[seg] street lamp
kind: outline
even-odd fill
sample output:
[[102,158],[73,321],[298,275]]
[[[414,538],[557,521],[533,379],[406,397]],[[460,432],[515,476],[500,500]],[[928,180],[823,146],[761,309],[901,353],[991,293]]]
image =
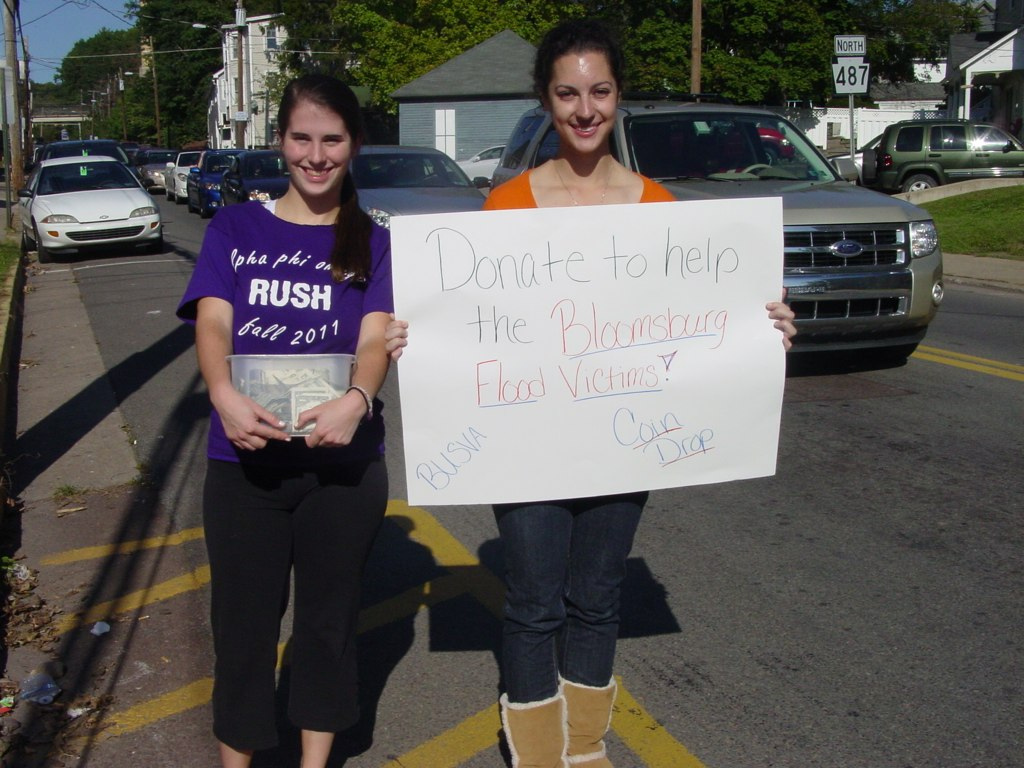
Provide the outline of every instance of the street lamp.
[[126,114],[126,101],[124,77],[136,75],[130,71],[123,71],[118,69],[118,87],[120,102],[121,119],[123,140],[128,141]]

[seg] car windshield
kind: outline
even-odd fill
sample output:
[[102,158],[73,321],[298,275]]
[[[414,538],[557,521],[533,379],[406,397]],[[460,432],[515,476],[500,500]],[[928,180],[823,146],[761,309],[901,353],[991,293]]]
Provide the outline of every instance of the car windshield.
[[231,155],[212,155],[206,157],[204,161],[205,171],[208,172],[221,172],[227,169],[230,164]]
[[363,189],[386,188],[410,188],[473,187],[466,174],[449,158],[442,154],[405,152],[379,154],[364,152],[356,157],[352,166],[352,172],[357,188]]
[[628,147],[635,160],[635,166],[640,173],[656,180],[712,179],[716,180],[783,179],[821,181],[833,181],[838,177],[828,164],[798,130],[782,118],[761,115],[701,114],[688,112],[627,116],[624,125]]
[[247,178],[276,178],[288,175],[283,158],[277,155],[267,155],[265,156],[245,157],[243,164],[243,176]]
[[140,153],[136,160],[146,164],[153,164],[166,165],[166,163],[175,161],[177,153],[173,151],[159,151],[147,150],[144,155]]
[[94,162],[84,161],[80,163],[72,163],[45,167],[41,169],[36,194],[41,196],[77,192],[85,192],[101,190],[138,188],[138,182],[129,170],[119,162],[101,161]]

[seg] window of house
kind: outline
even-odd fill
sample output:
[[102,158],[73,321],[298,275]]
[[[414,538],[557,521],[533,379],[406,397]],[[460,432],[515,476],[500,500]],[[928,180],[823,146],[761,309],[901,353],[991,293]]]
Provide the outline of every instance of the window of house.
[[451,157],[455,157],[456,151],[455,120],[455,109],[439,109],[435,111],[435,148],[445,153]]

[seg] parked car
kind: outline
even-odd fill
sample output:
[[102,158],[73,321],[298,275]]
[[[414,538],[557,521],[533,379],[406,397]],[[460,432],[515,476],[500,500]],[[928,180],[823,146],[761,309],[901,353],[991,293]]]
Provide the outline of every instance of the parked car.
[[290,179],[288,170],[282,152],[275,150],[246,150],[230,158],[230,164],[222,176],[221,195],[224,205],[243,202],[251,200],[264,201],[276,199],[284,195],[288,188]]
[[129,158],[116,140],[92,139],[90,140],[68,140],[51,142],[43,145],[36,159],[40,162],[44,160],[63,157],[81,156],[109,156],[129,166]]
[[166,198],[178,204],[185,203],[187,196],[187,179],[190,168],[195,167],[201,155],[201,150],[178,152],[173,161],[166,164],[164,171],[164,186]]
[[164,173],[168,163],[173,162],[177,155],[177,150],[158,148],[149,148],[141,150],[137,153],[133,162],[133,167],[140,181],[147,190],[165,190],[165,178]]
[[766,126],[758,126],[758,133],[766,154],[770,162],[774,164],[781,159],[791,159],[795,151],[789,139],[779,131],[773,128]]
[[1024,177],[1024,146],[1016,137],[991,124],[952,119],[904,120],[888,126],[883,133],[876,151],[875,179],[871,184],[878,189],[889,192],[922,190],[949,183],[982,178]]
[[500,159],[504,145],[497,145],[485,149],[468,159],[456,163],[476,185],[478,177],[487,179],[488,185]]
[[72,156],[41,161],[29,179],[27,187],[18,191],[18,199],[22,252],[36,250],[39,262],[49,262],[56,253],[98,246],[142,245],[152,252],[162,252],[163,242],[160,213],[149,194],[126,165],[107,156]]
[[118,143],[129,159],[129,163],[134,160],[135,155],[139,152],[142,147],[138,142],[130,141],[122,141]]
[[220,190],[221,179],[230,162],[230,157],[242,151],[237,149],[204,150],[196,166],[190,169],[186,183],[187,191],[186,197],[189,212],[198,212],[203,219],[213,215],[214,211],[222,205]]
[[445,153],[432,148],[376,145],[363,147],[352,163],[352,175],[359,193],[360,204],[376,222],[387,228],[393,215],[481,210],[485,197],[460,168]]
[[[871,186],[875,177],[876,165],[875,161],[877,148],[882,137],[880,133],[854,151],[853,160],[858,170],[857,183],[866,186]],[[829,155],[830,160],[839,157],[849,157],[849,151],[837,151]]]
[[[767,110],[704,102],[628,101],[622,103],[612,138],[613,152],[627,167],[663,183],[679,200],[780,196],[783,204],[784,269],[783,281],[799,332],[794,339],[793,353],[869,349],[877,356],[896,361],[906,358],[920,342],[943,297],[942,258],[934,223],[924,209],[853,184],[858,172],[848,157],[829,161],[792,123]],[[496,186],[556,155],[559,140],[546,112],[536,107],[524,114],[512,132],[491,184]],[[768,149],[777,139],[778,132],[793,149],[775,158]]]

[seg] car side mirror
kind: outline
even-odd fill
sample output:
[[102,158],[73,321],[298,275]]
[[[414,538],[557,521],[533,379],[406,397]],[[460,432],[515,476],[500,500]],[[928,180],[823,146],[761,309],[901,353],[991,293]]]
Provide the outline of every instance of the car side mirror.
[[198,176],[200,173],[200,169],[196,166],[194,166],[189,169],[189,175],[194,175]]
[[174,163],[169,161],[169,162],[166,163],[166,168],[171,169],[175,167]]
[[474,186],[478,189],[483,189],[490,188],[491,184],[491,180],[489,178],[481,176],[473,178],[472,182]]
[[22,188],[17,191],[17,197],[21,198],[24,197],[30,197],[34,196],[31,190],[27,188]]
[[848,156],[838,156],[831,159],[831,163],[835,169],[844,180],[855,184],[859,178],[859,174],[856,162]]
[[1015,149],[1013,142],[1008,141],[1003,148],[1003,153],[1009,153]]

